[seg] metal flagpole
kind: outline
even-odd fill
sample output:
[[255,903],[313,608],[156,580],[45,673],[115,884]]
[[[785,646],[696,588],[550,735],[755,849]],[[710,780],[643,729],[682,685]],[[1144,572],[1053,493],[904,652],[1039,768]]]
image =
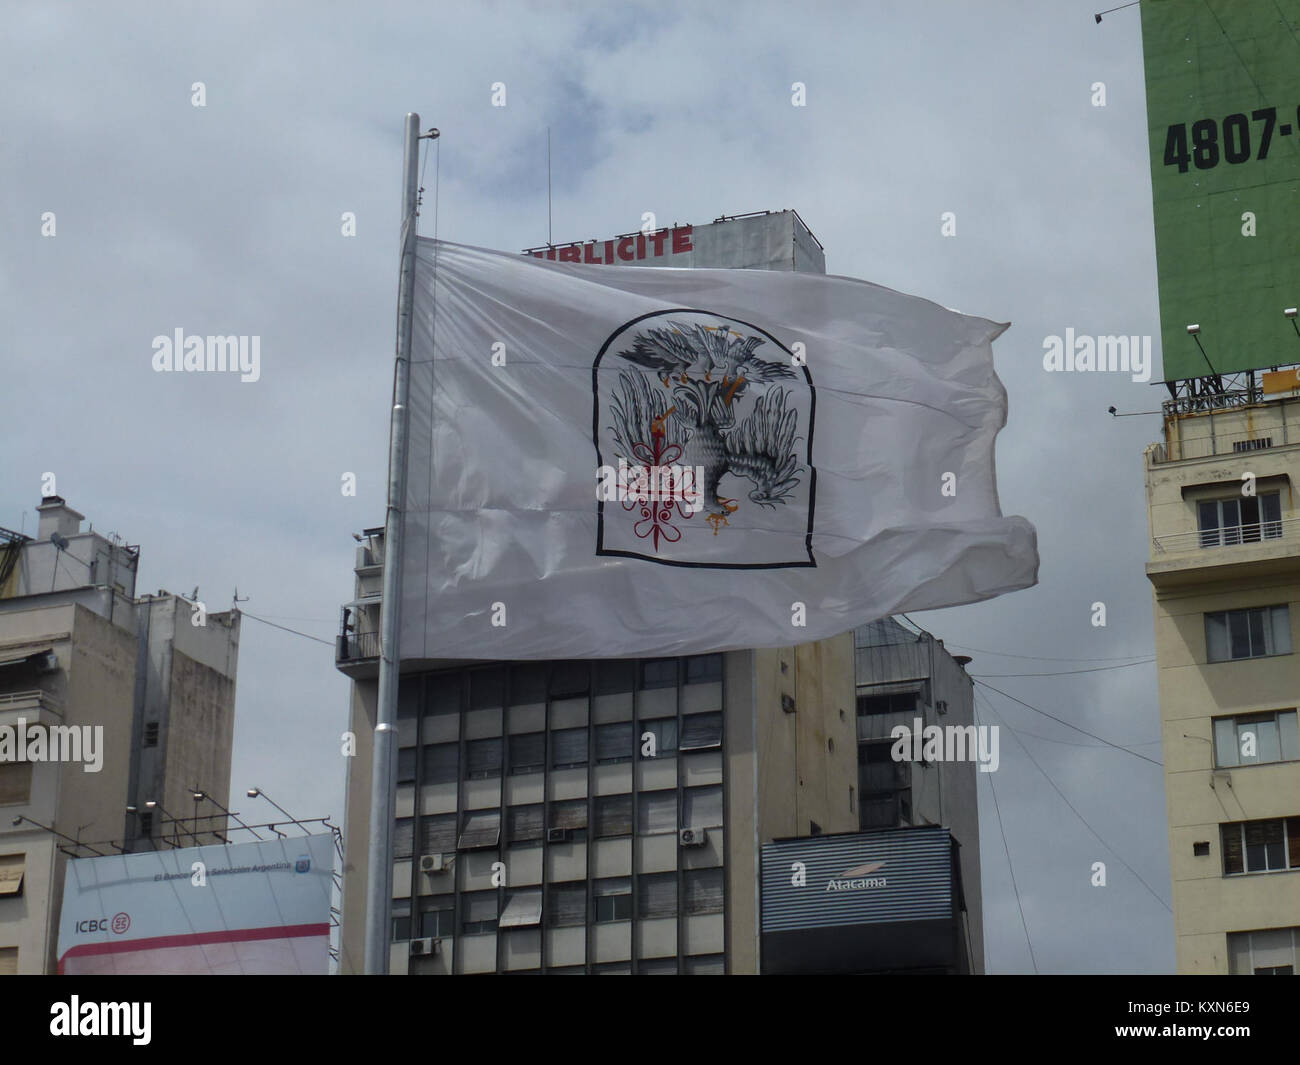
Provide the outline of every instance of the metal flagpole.
[[395,375],[390,435],[389,477],[384,546],[384,568],[381,608],[381,658],[379,670],[377,720],[374,734],[366,912],[365,967],[366,974],[388,974],[392,886],[392,831],[395,813],[394,782],[396,775],[396,718],[399,672],[398,638],[400,615],[402,514],[405,498],[409,382],[417,232],[419,114],[407,113],[404,144],[402,249],[398,300]]

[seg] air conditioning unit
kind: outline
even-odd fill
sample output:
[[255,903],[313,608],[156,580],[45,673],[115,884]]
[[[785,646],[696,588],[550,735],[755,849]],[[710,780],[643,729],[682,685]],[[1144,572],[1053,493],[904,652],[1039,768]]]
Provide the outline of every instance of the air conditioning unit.
[[707,833],[705,829],[687,828],[679,829],[679,844],[684,847],[700,847],[705,845],[707,841]]
[[433,938],[412,939],[409,944],[409,955],[413,957],[422,956],[431,956],[439,953],[441,939]]
[[420,872],[428,874],[439,873],[447,869],[450,863],[445,858],[443,854],[435,854],[423,855],[420,860]]
[[571,837],[571,833],[569,829],[559,828],[548,828],[546,837],[548,843],[558,843],[568,841]]

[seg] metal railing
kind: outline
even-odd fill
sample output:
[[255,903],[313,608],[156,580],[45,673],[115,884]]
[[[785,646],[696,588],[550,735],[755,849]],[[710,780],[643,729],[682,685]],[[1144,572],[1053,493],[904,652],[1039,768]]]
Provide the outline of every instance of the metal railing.
[[30,704],[34,703],[57,712],[62,711],[62,704],[54,697],[44,690],[38,689],[29,690],[0,694],[0,712],[11,709],[19,708],[19,704]]
[[379,659],[381,652],[380,632],[371,632],[349,633],[340,635],[337,639],[336,650],[336,661],[339,663],[351,661],[361,661]]
[[1190,439],[1177,439],[1157,443],[1151,451],[1153,464],[1231,454],[1245,454],[1287,446],[1290,440],[1284,438],[1282,427],[1278,426],[1274,429],[1210,435],[1199,435]]
[[1203,550],[1272,543],[1293,544],[1300,540],[1300,517],[1275,521],[1270,521],[1166,535],[1152,538],[1153,554],[1183,553]]

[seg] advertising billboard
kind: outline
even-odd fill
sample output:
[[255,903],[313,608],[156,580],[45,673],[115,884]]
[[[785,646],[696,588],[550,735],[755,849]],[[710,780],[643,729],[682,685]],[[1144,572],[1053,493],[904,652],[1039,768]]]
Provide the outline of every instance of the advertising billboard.
[[610,238],[530,249],[525,253],[554,261],[593,264],[695,268],[757,269],[825,273],[824,250],[796,212],[791,210],[725,217],[703,226],[679,225]]
[[[1300,0],[1210,4],[1200,0],[1146,0],[1141,7],[1164,380],[1173,381],[1205,375],[1300,363],[1300,344],[1282,311],[1300,301],[1300,15]],[[1197,323],[1204,356],[1186,328]]]
[[941,827],[878,830],[772,841],[761,850],[761,905],[762,969],[769,973],[958,970],[965,964],[957,937],[960,896],[950,831]]
[[335,849],[332,834],[324,834],[229,845],[213,845],[79,859],[67,863],[60,921],[57,967],[62,974],[327,974],[329,959],[330,902]]

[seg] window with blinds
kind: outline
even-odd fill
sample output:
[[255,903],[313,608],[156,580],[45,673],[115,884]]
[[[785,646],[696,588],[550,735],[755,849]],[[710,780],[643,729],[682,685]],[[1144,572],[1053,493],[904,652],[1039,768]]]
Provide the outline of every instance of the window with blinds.
[[599,838],[631,835],[633,830],[633,796],[629,794],[602,796],[595,799],[595,835]]
[[397,942],[409,940],[411,936],[411,903],[409,899],[393,899],[392,904],[392,941]]
[[1221,825],[1221,842],[1225,874],[1272,872],[1300,868],[1300,818],[1286,818],[1233,823]]
[[468,779],[480,779],[501,776],[501,768],[503,743],[500,737],[471,740],[466,744],[467,774]]
[[586,765],[588,760],[588,728],[579,728],[558,730],[552,733],[552,749],[551,762],[552,768],[562,768]]
[[456,840],[457,814],[446,814],[434,816],[425,816],[420,819],[420,855],[452,853],[456,850]]
[[678,673],[677,658],[646,660],[641,663],[639,685],[643,689],[652,689],[676,686]]
[[582,925],[586,923],[586,905],[587,887],[584,881],[551,885],[547,905],[547,926],[552,927]]
[[547,828],[568,830],[574,839],[585,838],[585,833],[588,823],[588,807],[586,798],[552,803],[550,807],[550,820]]
[[723,671],[723,656],[719,653],[687,657],[684,661],[685,677],[685,684],[692,684],[712,682],[721,680]]
[[500,834],[500,814],[498,810],[482,810],[466,812],[464,822],[457,849],[464,850],[492,848],[498,845]]
[[545,741],[546,737],[544,732],[513,735],[509,736],[509,765],[511,774],[542,772],[545,767]]
[[725,960],[723,954],[690,956],[685,959],[685,973],[693,975],[723,975],[725,971]]
[[416,778],[417,754],[417,748],[413,747],[399,748],[398,755],[398,765],[396,783],[400,785],[415,782]]
[[30,800],[32,762],[23,761],[21,762],[0,762],[0,805],[9,804],[27,804]]
[[540,804],[521,806],[508,807],[508,839],[510,843],[515,843],[540,840],[544,833],[544,806]]
[[683,751],[720,747],[722,739],[722,714],[717,712],[690,715],[683,719],[681,737],[679,748]]
[[721,785],[687,788],[683,793],[683,811],[681,827],[699,829],[723,827],[723,798]]
[[422,784],[430,784],[454,783],[458,778],[459,760],[459,748],[457,743],[426,745],[423,749]]
[[677,874],[673,872],[640,875],[637,879],[637,906],[638,916],[643,919],[675,917],[677,913]]
[[466,893],[462,897],[461,933],[468,935],[487,934],[496,930],[498,919],[498,894],[496,890]]
[[642,835],[673,833],[677,832],[677,805],[676,790],[669,790],[639,793],[637,832]]
[[0,898],[9,898],[21,896],[25,871],[25,853],[0,855]]
[[595,730],[595,739],[596,761],[603,764],[631,761],[634,749],[634,726],[632,721],[598,725]]
[[[640,733],[637,746],[643,758],[661,757],[676,751],[678,738],[678,726],[676,718],[667,718],[640,722]],[[653,737],[653,743],[647,746],[646,733]]]
[[685,914],[693,915],[723,912],[723,868],[715,868],[686,870],[683,874],[683,910]]
[[676,958],[664,958],[662,959],[643,959],[638,962],[637,971],[639,975],[676,975],[678,971]]
[[393,851],[394,859],[406,859],[413,857],[414,831],[414,818],[410,817],[396,819],[393,837]]
[[538,888],[517,890],[511,893],[508,897],[499,922],[499,928],[512,928],[535,927],[540,924],[542,907],[542,890]]

